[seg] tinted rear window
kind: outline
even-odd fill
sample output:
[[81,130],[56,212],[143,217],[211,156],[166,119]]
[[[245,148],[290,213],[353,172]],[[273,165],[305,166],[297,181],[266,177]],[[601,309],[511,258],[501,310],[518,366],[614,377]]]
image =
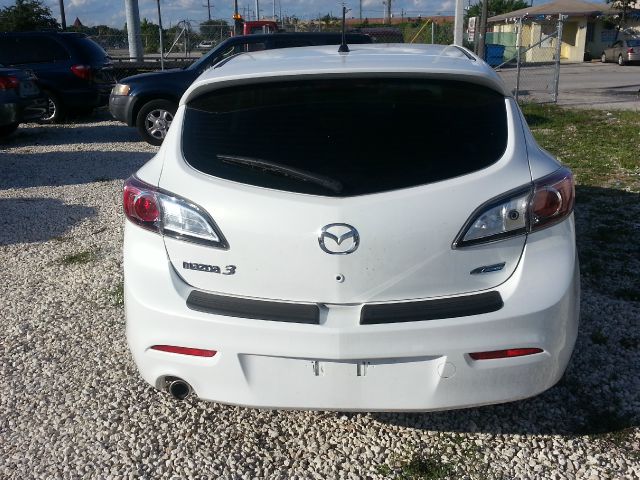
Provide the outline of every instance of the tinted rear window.
[[102,62],[108,56],[104,49],[98,44],[92,40],[86,37],[69,36],[69,41],[82,57],[82,61],[90,62],[95,61]]
[[634,39],[632,40],[627,40],[627,45],[630,47],[639,47],[640,45],[640,39]]
[[227,88],[205,94],[187,104],[182,135],[182,148],[186,162],[202,172],[226,179],[252,185],[294,192],[341,197],[374,193],[426,184],[470,173],[491,165],[503,155],[507,141],[506,101],[502,95],[484,87],[462,82],[420,79],[367,78],[363,79],[330,79],[259,84]]
[[69,60],[69,54],[62,44],[55,39],[48,36],[38,35],[19,35],[15,36],[8,36],[0,39],[0,60],[8,64],[15,65],[37,63],[49,63]]

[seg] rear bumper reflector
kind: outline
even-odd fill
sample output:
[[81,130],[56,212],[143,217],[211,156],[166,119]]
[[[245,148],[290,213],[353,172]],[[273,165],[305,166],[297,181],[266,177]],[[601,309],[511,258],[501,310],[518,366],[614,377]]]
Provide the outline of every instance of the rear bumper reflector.
[[217,352],[213,350],[209,350],[194,348],[177,346],[169,345],[154,345],[150,348],[153,350],[161,351],[165,352],[192,356],[205,357],[211,357],[215,356]]
[[493,359],[512,358],[531,355],[541,353],[544,351],[539,348],[513,348],[511,349],[482,352],[470,353],[469,356],[474,360],[486,360]]
[[500,293],[495,291],[485,293],[449,298],[410,302],[364,305],[361,312],[360,324],[367,325],[420,321],[470,316],[493,312],[501,309],[504,305]]
[[307,304],[289,303],[247,299],[217,295],[192,290],[187,300],[187,307],[193,310],[226,316],[253,319],[306,324],[319,324],[319,306],[315,304]]

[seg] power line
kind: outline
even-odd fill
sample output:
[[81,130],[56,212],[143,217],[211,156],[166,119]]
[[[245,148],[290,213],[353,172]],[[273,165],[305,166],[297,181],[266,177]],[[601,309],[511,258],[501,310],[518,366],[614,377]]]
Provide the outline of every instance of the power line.
[[210,3],[210,0],[207,0],[207,5],[202,5],[202,6],[207,8],[208,14],[208,20],[210,21],[212,19],[211,16],[211,11],[212,7]]

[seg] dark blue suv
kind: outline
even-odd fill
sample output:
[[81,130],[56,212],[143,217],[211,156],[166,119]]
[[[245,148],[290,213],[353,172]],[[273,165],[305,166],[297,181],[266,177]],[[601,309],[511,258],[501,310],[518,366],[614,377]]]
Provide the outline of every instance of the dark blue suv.
[[[340,33],[291,32],[285,33],[256,34],[232,37],[220,43],[187,68],[135,75],[120,80],[112,93],[109,106],[111,115],[130,126],[135,126],[144,140],[153,145],[160,145],[164,139],[177,109],[180,98],[197,77],[205,71],[223,60],[239,53],[263,50],[322,45],[340,44],[342,37]],[[350,44],[372,43],[371,36],[359,33],[348,33],[345,40]]]
[[0,64],[16,67],[32,71],[37,78],[37,84],[48,98],[47,112],[41,119],[46,122],[55,122],[61,120],[68,113],[89,111],[94,108],[107,105],[110,91],[115,82],[110,58],[102,48],[84,34],[79,33],[50,31],[52,32],[0,32]]

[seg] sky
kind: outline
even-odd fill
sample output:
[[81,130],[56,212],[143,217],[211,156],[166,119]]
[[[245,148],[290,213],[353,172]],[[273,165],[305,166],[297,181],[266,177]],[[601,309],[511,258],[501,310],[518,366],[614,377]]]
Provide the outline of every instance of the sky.
[[[124,0],[64,0],[67,24],[72,24],[77,16],[87,26],[102,24],[122,28],[125,22]],[[295,15],[302,19],[317,18],[319,14],[325,15],[331,12],[335,17],[340,15],[342,2],[337,0],[276,0],[276,11],[278,15],[281,8],[283,15]],[[160,0],[163,25],[174,24],[184,19],[197,23],[207,19],[207,0]],[[405,16],[454,15],[455,0],[392,0],[392,14],[399,17],[404,9]],[[222,18],[230,21],[233,11],[233,0],[209,0],[212,7],[212,18]],[[362,0],[363,17],[382,18],[384,9],[383,0]],[[157,13],[156,0],[138,0],[141,18],[148,18],[157,24]],[[260,15],[272,16],[274,0],[259,0]],[[346,15],[354,17],[359,17],[359,0],[346,0],[346,6],[352,10]],[[44,0],[45,5],[49,6],[54,16],[60,21],[59,0]],[[255,0],[238,0],[240,11],[245,6],[255,10]],[[0,7],[14,5],[14,0],[0,0]],[[472,5],[478,0],[471,0]]]

